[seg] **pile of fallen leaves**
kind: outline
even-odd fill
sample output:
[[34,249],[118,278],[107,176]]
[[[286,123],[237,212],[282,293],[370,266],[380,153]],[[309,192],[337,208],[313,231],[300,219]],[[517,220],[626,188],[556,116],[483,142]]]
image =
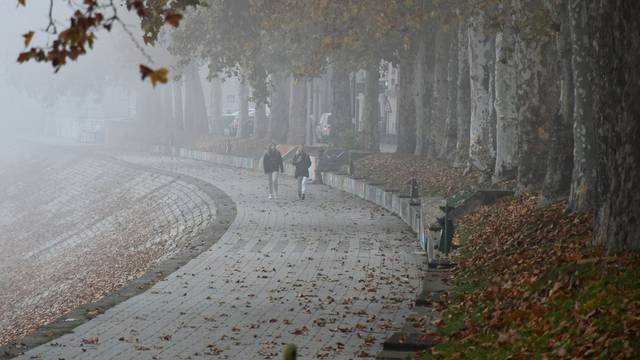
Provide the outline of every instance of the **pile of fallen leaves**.
[[608,258],[601,248],[591,246],[592,218],[590,214],[566,214],[562,203],[545,208],[538,208],[536,196],[527,196],[512,201],[481,209],[460,220],[459,228],[461,233],[472,231],[460,252],[458,269],[454,273],[454,285],[440,330],[441,342],[424,358],[550,358],[631,358],[640,351],[640,256],[636,252]]
[[198,150],[238,156],[255,158],[259,158],[266,150],[270,142],[271,141],[263,139],[243,138],[219,137],[208,136],[198,139],[195,143],[195,148]]
[[358,160],[354,163],[355,176],[363,178],[384,185],[388,188],[399,190],[403,193],[408,193],[409,189],[408,181],[415,175],[420,187],[419,187],[421,195],[435,195],[448,196],[477,185],[480,177],[480,173],[474,172],[465,175],[464,169],[452,167],[448,162],[420,156],[401,154],[374,154]]

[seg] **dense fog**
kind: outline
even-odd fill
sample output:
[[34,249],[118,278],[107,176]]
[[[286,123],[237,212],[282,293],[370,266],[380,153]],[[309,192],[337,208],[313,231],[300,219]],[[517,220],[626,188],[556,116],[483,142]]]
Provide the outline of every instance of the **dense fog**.
[[[20,52],[24,50],[24,39],[22,35],[32,30],[36,31],[31,46],[43,46],[54,37],[37,30],[44,29],[49,22],[48,15],[48,2],[42,1],[30,2],[28,7],[17,7],[14,1],[3,1],[0,5],[0,34],[2,46],[0,50],[0,105],[3,111],[0,121],[4,130],[19,129],[40,132],[49,130],[50,134],[55,134],[52,128],[58,122],[90,117],[125,118],[131,115],[129,107],[130,97],[120,96],[127,88],[139,86],[140,82],[137,66],[144,59],[128,35],[117,25],[111,33],[100,32],[93,51],[79,58],[69,66],[63,67],[56,75],[50,64],[30,62],[19,65],[16,60]],[[55,2],[54,15],[60,29],[68,22],[69,8],[65,2]],[[139,27],[130,14],[123,12],[123,19],[130,24],[132,32],[139,36]]]
[[640,350],[640,252],[640,85],[640,0],[456,0],[0,0],[0,359],[169,359],[211,356],[228,359],[295,359],[297,349],[302,358],[352,359],[513,358],[633,358]]

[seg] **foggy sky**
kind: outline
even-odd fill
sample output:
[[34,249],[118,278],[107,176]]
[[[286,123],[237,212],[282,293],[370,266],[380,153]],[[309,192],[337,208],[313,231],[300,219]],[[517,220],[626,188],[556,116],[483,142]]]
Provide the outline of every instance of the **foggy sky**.
[[[99,101],[100,95],[106,86],[140,86],[137,64],[146,62],[119,26],[114,26],[113,32],[100,31],[97,35],[98,39],[92,51],[64,67],[55,75],[50,64],[44,63],[34,63],[18,64],[16,60],[19,53],[25,50],[22,35],[31,30],[37,31],[31,45],[45,45],[49,35],[37,30],[44,29],[48,23],[48,1],[28,1],[26,8],[16,6],[17,0],[2,0],[0,4],[0,39],[2,46],[0,50],[0,106],[2,110],[0,117],[0,130],[7,131],[34,119],[42,120],[71,113],[76,109],[79,114],[88,101]],[[54,13],[58,23],[58,30],[63,29],[68,22],[69,8],[63,1],[57,1]],[[122,9],[121,14],[135,27],[135,20]]]

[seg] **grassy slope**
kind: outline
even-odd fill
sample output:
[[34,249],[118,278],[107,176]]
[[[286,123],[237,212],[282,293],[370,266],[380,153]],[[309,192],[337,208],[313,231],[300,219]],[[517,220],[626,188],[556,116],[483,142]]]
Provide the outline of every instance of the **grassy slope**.
[[563,212],[564,204],[559,204],[543,209],[536,208],[536,197],[529,196],[480,210],[466,217],[460,222],[459,231],[467,240],[460,253],[459,266],[454,276],[455,284],[450,304],[446,305],[445,320],[439,329],[441,343],[428,354],[423,354],[423,359],[442,358],[452,359],[557,358],[632,358],[640,353],[640,256],[634,253],[616,257],[606,257],[601,249],[590,246],[592,220],[590,214],[568,215]]

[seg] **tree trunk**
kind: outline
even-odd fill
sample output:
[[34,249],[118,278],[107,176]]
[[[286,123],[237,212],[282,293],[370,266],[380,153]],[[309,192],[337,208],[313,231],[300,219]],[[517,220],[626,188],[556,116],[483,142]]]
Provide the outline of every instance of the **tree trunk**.
[[449,50],[447,73],[447,86],[448,92],[446,124],[445,125],[444,150],[443,157],[452,162],[455,158],[457,137],[457,105],[458,96],[457,92],[458,68],[458,24],[456,21],[452,27],[452,31]]
[[248,86],[243,79],[240,79],[238,86],[239,111],[238,118],[238,126],[236,134],[236,137],[241,138],[245,138],[249,137],[251,132],[248,113],[248,108],[249,90]]
[[290,86],[288,79],[288,77],[281,74],[272,74],[274,87],[271,97],[271,115],[269,123],[269,127],[267,137],[272,141],[279,143],[285,143],[288,131]]
[[495,154],[493,146],[492,111],[493,104],[492,99],[491,79],[494,68],[494,61],[495,53],[493,36],[485,34],[483,14],[471,20],[469,31],[470,82],[471,86],[470,94],[471,102],[470,143],[469,156],[471,165],[483,173],[485,180],[489,178],[494,169]]
[[559,17],[561,28],[558,40],[558,48],[560,71],[560,106],[556,115],[553,120],[551,135],[551,142],[547,164],[547,169],[542,192],[542,203],[546,204],[569,195],[573,164],[573,136],[572,129],[573,121],[574,95],[571,59],[571,39],[568,10],[569,0],[562,0],[560,4]]
[[[253,137],[258,139],[262,139],[266,137],[268,130],[269,125],[268,120],[266,114],[266,105],[264,100],[256,99],[255,111],[254,118],[254,128]],[[266,79],[266,72],[262,71],[257,71],[256,82],[261,84],[257,86],[264,87]]]
[[305,89],[306,96],[306,103],[305,126],[305,145],[313,145],[313,124],[314,114],[313,110],[314,106],[314,79],[312,78],[306,81],[306,91]]
[[412,93],[414,77],[414,56],[411,52],[401,58],[398,70],[398,100],[397,123],[397,153],[414,154],[416,143],[415,99]]
[[416,120],[416,142],[415,155],[433,154],[434,140],[435,136],[431,130],[431,123],[432,103],[435,56],[430,50],[435,46],[435,29],[433,25],[425,25],[421,35],[418,38],[418,49],[415,64],[415,81],[414,85]]
[[268,122],[269,120],[267,116],[266,109],[266,104],[260,103],[256,105],[254,119],[254,127],[255,125],[253,137],[259,139],[263,139],[267,136],[268,126]]
[[496,113],[496,161],[493,179],[494,183],[509,179],[515,179],[517,170],[517,127],[518,123],[516,101],[516,66],[513,51],[515,44],[515,38],[510,28],[506,26],[503,31],[496,35],[495,89],[495,100],[494,105]]
[[306,125],[306,117],[305,94],[306,90],[304,79],[297,79],[292,75],[290,79],[289,123],[287,141],[288,144],[304,144],[305,140]]
[[184,79],[180,78],[173,83],[173,97],[174,103],[173,107],[174,113],[174,119],[175,129],[181,130],[185,129],[184,116],[183,90],[183,80]]
[[333,120],[332,129],[330,134],[331,142],[336,146],[349,148],[353,146],[353,140],[354,136],[351,113],[351,83],[349,79],[349,72],[343,64],[336,62],[332,68],[331,86],[332,92],[332,100],[331,109]]
[[211,83],[211,103],[212,101],[211,108],[212,113],[211,116],[211,122],[210,127],[212,134],[220,136],[224,134],[223,113],[224,112],[223,105],[223,91],[222,82],[219,78],[214,78]]
[[162,125],[162,97],[158,90],[145,87],[141,87],[136,94],[136,116],[139,122],[146,128],[155,130]]
[[[549,36],[540,36],[536,34],[537,28],[520,29],[516,44],[516,54],[518,81],[517,99],[519,123],[518,127],[519,161],[517,184],[517,193],[522,193],[540,190],[542,186],[546,172],[546,163],[550,141],[550,126],[553,118],[556,114],[557,104],[559,96],[559,88],[550,62],[554,59],[555,45]],[[518,1],[516,11],[518,18],[531,21],[530,17],[540,13],[542,4],[537,2],[523,1]]]
[[208,133],[208,122],[206,114],[206,105],[201,82],[197,66],[194,64],[187,66],[185,77],[185,122],[191,126],[192,133],[200,135]]
[[363,113],[364,117],[363,150],[368,151],[379,152],[379,130],[378,132],[380,117],[379,88],[379,80],[380,76],[379,65],[379,60],[375,59],[368,62],[366,68],[366,84],[364,106]]
[[448,99],[448,73],[449,51],[451,40],[451,31],[447,29],[439,29],[436,34],[435,55],[434,71],[433,94],[432,100],[433,104],[431,127],[429,132],[434,134],[434,146],[430,149],[434,151],[430,155],[433,157],[441,158],[445,156],[445,145]]
[[589,32],[592,24],[587,23],[588,13],[588,1],[571,0],[569,9],[572,50],[571,64],[573,71],[574,91],[573,136],[574,140],[573,159],[574,165],[573,169],[569,202],[568,206],[571,211],[586,211],[593,208],[595,204],[596,178],[596,170],[597,166],[593,106],[592,81],[592,53],[594,49],[590,42],[592,37]]
[[322,89],[324,81],[325,80],[321,77],[315,78],[312,82],[313,107],[312,111],[311,134],[311,141],[312,145],[316,140],[315,133],[315,128],[319,121],[322,112],[321,109]]
[[594,0],[591,12],[594,16],[589,23],[595,34],[594,91],[594,111],[597,143],[599,151],[598,182],[595,242],[606,245],[609,253],[617,253],[630,249],[640,249],[640,179],[640,85],[638,81],[640,75],[640,1],[614,0],[610,1]]
[[458,38],[458,66],[457,89],[457,132],[456,151],[454,163],[454,167],[466,167],[468,163],[470,132],[470,120],[471,116],[470,99],[470,84],[469,61],[469,31],[467,23],[461,23],[459,27]]
[[160,88],[162,106],[161,110],[162,128],[165,134],[172,130],[173,120],[173,99],[172,90],[170,86],[164,86]]

